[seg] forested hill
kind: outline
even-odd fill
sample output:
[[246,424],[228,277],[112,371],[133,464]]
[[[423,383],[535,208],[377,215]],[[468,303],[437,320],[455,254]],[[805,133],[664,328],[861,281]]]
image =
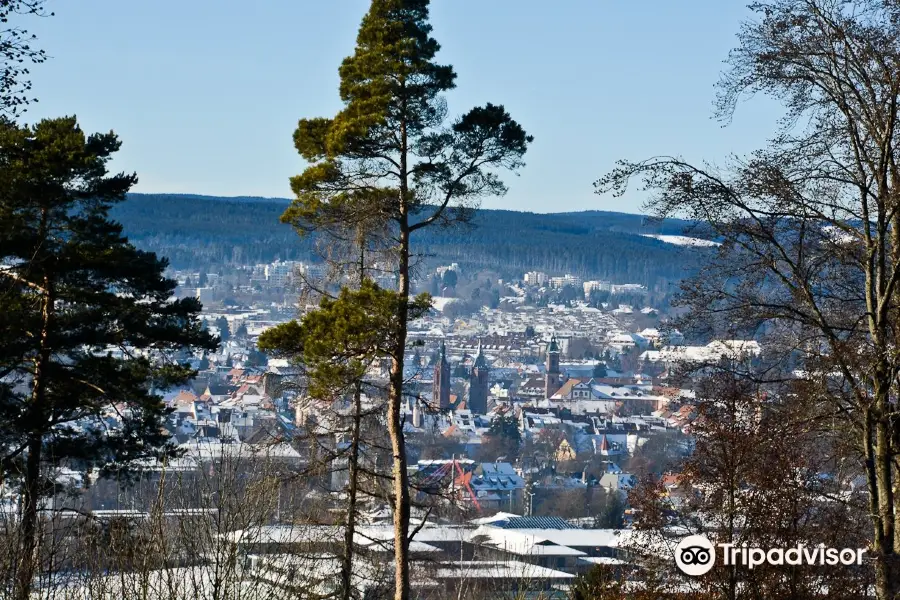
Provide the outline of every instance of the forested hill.
[[[640,234],[682,234],[687,224],[676,220],[652,221],[639,215],[598,211],[558,214],[541,214],[496,210],[481,210],[477,215],[474,228],[428,229],[417,232],[413,240],[418,251],[430,254],[430,260],[440,264],[455,262],[469,268],[491,268],[510,278],[529,270],[542,270],[553,273],[569,272],[586,277],[604,278],[619,282],[638,282],[650,285],[682,278],[691,267],[694,252]],[[138,246],[168,257],[175,268],[192,268],[234,262],[248,264],[285,260],[302,260],[308,257],[308,243],[299,239],[290,227],[278,221],[288,201],[284,199],[245,197],[220,198],[207,196],[164,194],[131,194],[128,200],[114,208],[113,216],[124,225],[126,233]]]

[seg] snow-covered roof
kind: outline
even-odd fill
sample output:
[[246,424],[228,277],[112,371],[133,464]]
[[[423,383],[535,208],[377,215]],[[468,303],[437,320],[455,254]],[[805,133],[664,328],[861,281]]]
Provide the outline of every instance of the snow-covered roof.
[[488,525],[484,525],[475,530],[470,537],[470,541],[481,537],[484,544],[512,554],[523,556],[585,556],[583,552],[567,546],[557,544],[547,537],[546,533],[553,530],[534,530],[504,529]]

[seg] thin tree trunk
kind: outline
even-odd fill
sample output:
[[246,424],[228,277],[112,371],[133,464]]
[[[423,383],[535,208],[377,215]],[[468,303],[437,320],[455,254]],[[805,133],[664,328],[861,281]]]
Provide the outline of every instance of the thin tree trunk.
[[[877,410],[870,408],[867,412],[865,427],[865,467],[869,491],[869,510],[874,526],[872,545],[875,563],[875,595],[880,600],[894,600],[900,583],[896,569],[893,548],[893,506],[889,515],[885,513],[890,503],[884,486],[890,483],[890,471],[886,479],[883,465],[885,449],[883,442],[885,427],[879,421]],[[876,382],[875,396],[880,396],[880,388]],[[876,399],[875,404],[880,404]]]
[[[893,588],[883,590],[884,595],[891,594],[893,598],[900,595],[900,537],[896,529],[896,520],[900,510],[900,494],[895,491],[893,477],[897,476],[900,465],[896,464],[894,460],[900,453],[900,420],[896,417],[890,417],[883,426],[889,441],[889,446],[887,454],[884,458],[887,464],[883,468],[882,477],[888,476],[881,484],[889,486],[893,495],[893,506],[891,510],[893,535],[891,540],[885,540],[892,545],[892,554],[890,558],[890,564],[886,565],[885,580],[893,582]],[[900,223],[900,213],[895,212],[892,219],[891,238],[891,265],[893,269],[900,268]],[[895,165],[889,171],[891,181],[890,192],[900,189],[900,175]],[[900,289],[894,289],[894,306],[900,305]],[[885,407],[890,412],[890,403]]]
[[[736,544],[736,525],[735,520],[737,511],[736,502],[736,467],[734,464],[734,425],[732,422],[732,431],[729,440],[729,455],[726,459],[729,470],[728,509],[728,542],[732,544]],[[728,600],[736,600],[737,596],[738,577],[736,565],[731,565],[728,575],[728,581],[727,596]],[[731,416],[733,420],[736,416],[734,406],[731,405]]]
[[354,540],[356,521],[356,512],[358,481],[358,466],[360,443],[361,418],[361,381],[355,383],[353,421],[352,425],[350,455],[348,461],[348,506],[344,546],[344,554],[342,558],[341,573],[341,600],[352,600],[352,575],[354,548]]
[[897,557],[894,552],[895,534],[894,496],[892,472],[889,425],[884,420],[883,416],[888,408],[886,400],[882,400],[877,420],[875,424],[874,457],[874,472],[878,494],[878,524],[882,533],[875,539],[880,542],[881,547],[877,549],[876,583],[879,595],[882,600],[894,600],[900,590],[900,574],[897,567]]
[[29,600],[36,568],[36,562],[38,509],[40,500],[40,472],[42,448],[42,430],[44,418],[46,382],[46,369],[50,359],[49,336],[53,306],[53,297],[49,288],[49,279],[44,277],[44,286],[41,292],[41,328],[39,342],[39,351],[34,363],[35,368],[33,378],[29,410],[32,432],[29,439],[22,493],[21,541],[14,596],[15,600]]
[[[359,470],[358,466],[360,449],[362,410],[361,398],[362,388],[362,379],[355,381],[354,392],[354,400],[352,417],[350,454],[348,458],[348,500],[344,547],[341,568],[341,600],[351,600],[353,594],[352,577],[354,552],[355,554],[354,540],[357,516],[357,501]],[[358,283],[361,288],[365,277],[366,245],[365,231],[360,227],[357,231],[358,262],[357,263]]]

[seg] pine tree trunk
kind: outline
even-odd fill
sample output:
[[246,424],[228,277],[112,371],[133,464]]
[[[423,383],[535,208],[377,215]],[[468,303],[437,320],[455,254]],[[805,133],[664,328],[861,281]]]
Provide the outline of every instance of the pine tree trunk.
[[38,505],[40,501],[40,483],[41,437],[35,437],[29,442],[24,481],[23,486],[19,560],[19,565],[16,573],[15,600],[29,600],[36,568],[37,528]]
[[409,575],[408,538],[410,515],[410,496],[401,410],[403,399],[404,374],[403,370],[407,332],[407,322],[409,286],[409,230],[405,221],[401,226],[401,246],[398,284],[400,296],[398,311],[397,335],[390,375],[390,386],[388,408],[388,427],[391,443],[393,458],[394,536],[396,569],[395,574],[395,600],[408,600],[410,588]]
[[[408,600],[410,595],[408,537],[411,508],[404,434],[401,413],[403,398],[405,350],[407,335],[408,300],[410,291],[409,272],[410,242],[408,160],[408,132],[404,121],[400,132],[399,223],[398,289],[399,301],[397,320],[397,330],[390,374],[390,386],[388,402],[388,426],[393,458],[392,474],[393,478],[395,569],[395,600]],[[407,108],[404,101],[402,109],[404,113]]]

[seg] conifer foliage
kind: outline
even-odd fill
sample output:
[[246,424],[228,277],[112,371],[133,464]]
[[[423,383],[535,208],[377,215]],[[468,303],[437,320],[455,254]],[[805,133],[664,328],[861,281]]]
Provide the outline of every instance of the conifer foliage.
[[[48,470],[59,464],[87,470],[120,471],[136,459],[157,456],[171,449],[162,426],[167,409],[156,391],[186,382],[193,374],[191,367],[165,360],[167,353],[193,348],[215,350],[218,340],[201,329],[198,317],[201,306],[196,299],[171,300],[177,283],[163,275],[167,263],[151,253],[136,250],[122,234],[121,227],[107,217],[110,207],[122,200],[137,178],[132,174],[108,175],[107,162],[121,144],[113,133],[85,135],[73,117],[45,120],[34,126],[0,124],[0,336],[4,341],[0,346],[0,475],[4,484],[21,486],[22,512],[15,598],[27,599],[35,572],[35,549],[41,498],[53,492]],[[118,430],[107,426],[110,419],[120,422]]]

